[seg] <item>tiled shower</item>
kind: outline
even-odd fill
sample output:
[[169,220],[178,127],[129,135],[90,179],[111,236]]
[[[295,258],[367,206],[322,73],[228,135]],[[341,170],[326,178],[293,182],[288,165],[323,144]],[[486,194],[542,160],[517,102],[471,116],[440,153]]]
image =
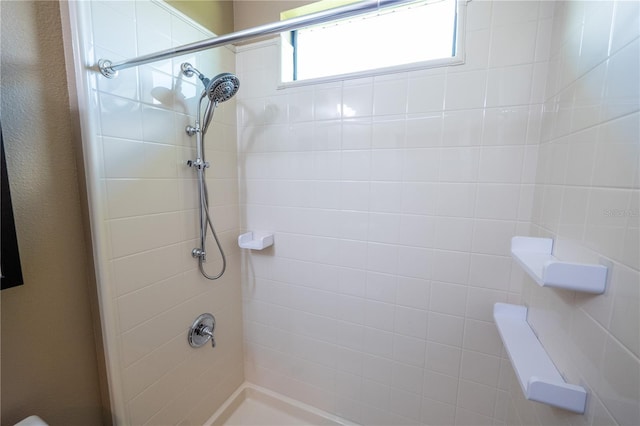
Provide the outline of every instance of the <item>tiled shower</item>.
[[[124,424],[202,424],[244,379],[357,423],[391,425],[637,424],[640,420],[639,263],[639,11],[637,2],[472,1],[466,5],[466,64],[317,84],[278,88],[279,50],[278,38],[234,48],[226,47],[121,71],[119,77],[110,81],[93,72],[78,72],[85,117],[83,131],[94,239],[112,399],[117,420]],[[99,57],[121,60],[212,36],[189,20],[158,2],[90,2],[77,4],[82,63],[94,65]],[[208,75],[236,71],[242,83],[237,98],[218,107],[207,140],[212,213],[230,261],[226,275],[215,283],[202,279],[190,254],[197,241],[195,175],[185,164],[194,154],[193,141],[182,130],[193,121],[198,82],[178,74],[183,61],[189,61]],[[589,395],[585,416],[524,400],[491,316],[496,301],[528,305],[530,323],[567,380],[587,388]],[[554,237],[556,255],[572,260],[607,264],[610,272],[605,294],[596,296],[538,287],[511,261],[509,240],[517,235]],[[202,311],[216,314],[217,348],[188,348],[185,330]],[[275,246],[263,251],[239,251],[235,238],[246,230],[274,232]]]

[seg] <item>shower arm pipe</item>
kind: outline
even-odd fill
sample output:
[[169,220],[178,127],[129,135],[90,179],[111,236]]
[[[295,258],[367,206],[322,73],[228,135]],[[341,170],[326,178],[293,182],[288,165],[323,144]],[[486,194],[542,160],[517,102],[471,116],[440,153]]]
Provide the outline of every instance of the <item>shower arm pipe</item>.
[[99,59],[98,66],[100,71],[106,78],[114,78],[119,70],[125,69],[190,53],[209,49],[233,43],[293,30],[327,22],[333,20],[355,16],[381,9],[389,6],[393,6],[411,2],[416,0],[364,0],[359,2],[311,14],[271,23],[223,35],[200,41],[114,63],[106,59]]

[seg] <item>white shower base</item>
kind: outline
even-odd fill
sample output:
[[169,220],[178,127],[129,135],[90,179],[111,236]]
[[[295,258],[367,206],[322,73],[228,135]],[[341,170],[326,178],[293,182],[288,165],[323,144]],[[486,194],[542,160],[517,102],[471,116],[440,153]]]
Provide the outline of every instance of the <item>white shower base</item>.
[[298,426],[306,425],[313,426],[327,425],[336,426],[355,426],[356,424],[264,388],[245,382],[233,393],[205,424],[205,426]]

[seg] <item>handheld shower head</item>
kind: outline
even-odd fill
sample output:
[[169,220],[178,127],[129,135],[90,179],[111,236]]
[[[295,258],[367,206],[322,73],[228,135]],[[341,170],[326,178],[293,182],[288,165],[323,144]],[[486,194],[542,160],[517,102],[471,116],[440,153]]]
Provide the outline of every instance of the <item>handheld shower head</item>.
[[213,78],[206,87],[207,95],[212,102],[218,103],[227,101],[235,95],[239,88],[239,79],[234,74],[228,73],[222,73]]
[[[181,65],[181,72],[188,77],[192,77],[195,73],[202,82],[205,87],[200,99],[200,103],[206,96],[210,101],[205,108],[203,120],[203,132],[206,132],[213,116],[214,111],[218,104],[226,101],[233,97],[237,92],[239,88],[239,79],[234,74],[228,73],[222,73],[211,79],[206,77],[189,63],[186,62]],[[198,105],[198,117],[200,114],[200,104]]]
[[188,77],[192,77],[195,73],[205,86],[205,91],[207,96],[212,102],[219,103],[226,101],[235,95],[239,88],[239,79],[234,74],[228,73],[222,73],[211,79],[208,78],[189,63],[185,62],[181,66],[182,73]]

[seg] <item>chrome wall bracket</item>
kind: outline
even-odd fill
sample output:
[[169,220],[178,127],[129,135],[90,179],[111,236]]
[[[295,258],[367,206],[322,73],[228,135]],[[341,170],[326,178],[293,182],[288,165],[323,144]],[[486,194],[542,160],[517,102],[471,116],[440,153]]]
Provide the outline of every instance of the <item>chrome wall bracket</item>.
[[194,248],[192,251],[192,257],[202,259],[203,261],[206,260],[206,253],[204,249],[200,248]]
[[186,62],[185,62],[181,64],[181,70],[184,76],[185,75],[187,77],[191,77],[194,75],[194,71],[192,65]]
[[197,348],[202,346],[210,340],[213,348],[216,346],[214,335],[215,325],[215,319],[213,315],[209,313],[204,313],[197,317],[193,324],[191,326],[188,337],[188,341],[191,347]]
[[185,127],[185,131],[188,136],[194,136],[197,132],[198,134],[199,129],[193,126],[189,125],[188,125]]
[[188,160],[187,162],[187,166],[196,168],[197,169],[205,169],[210,167],[210,163],[202,161],[203,160],[199,158],[195,160]]
[[106,77],[111,79],[116,77],[118,73],[118,71],[113,69],[113,65],[111,61],[109,60],[104,59],[100,59],[98,62],[98,66],[102,75]]

